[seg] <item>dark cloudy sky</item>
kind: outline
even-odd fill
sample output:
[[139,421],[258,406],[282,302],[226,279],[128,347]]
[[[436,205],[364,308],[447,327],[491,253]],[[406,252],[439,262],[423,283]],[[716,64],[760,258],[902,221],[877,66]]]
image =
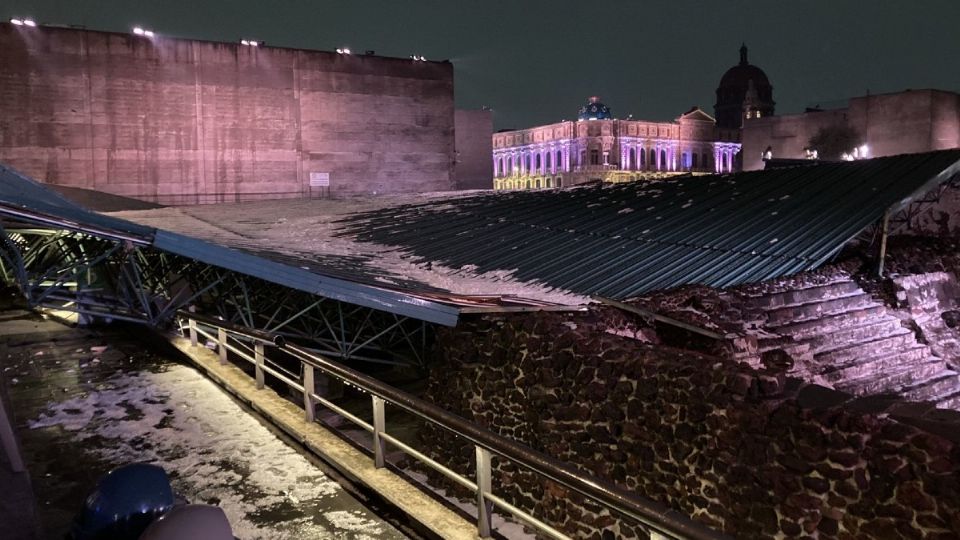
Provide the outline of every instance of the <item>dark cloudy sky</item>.
[[489,0],[367,1],[275,0],[3,0],[0,16],[29,15],[42,22],[85,25],[95,29],[126,31],[134,24],[145,24],[160,33],[182,37],[232,41],[246,36],[277,45],[329,50],[341,46],[393,56],[424,55],[430,59],[450,59],[455,65],[458,107],[491,107],[497,128],[522,127],[571,118],[588,95],[600,95],[616,116],[661,120],[672,119],[695,104],[712,113],[715,87],[724,71],[737,62],[740,42],[748,42],[751,62],[764,69],[772,82],[778,113],[793,112],[814,104],[829,104],[851,96],[929,87],[960,91],[960,0],[826,0],[822,1],[670,0],[647,1]]

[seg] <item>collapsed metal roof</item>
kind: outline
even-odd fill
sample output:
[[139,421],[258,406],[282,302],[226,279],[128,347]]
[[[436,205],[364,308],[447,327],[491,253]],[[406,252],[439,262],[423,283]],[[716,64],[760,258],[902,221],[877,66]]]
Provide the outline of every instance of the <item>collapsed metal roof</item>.
[[429,322],[452,326],[456,324],[459,312],[456,306],[431,300],[421,296],[332,277],[297,266],[292,266],[188,236],[180,235],[87,210],[55,192],[7,167],[0,165],[0,215],[22,221],[88,233],[95,236],[126,240],[262,279],[266,281],[319,296]]
[[478,272],[513,270],[515,279],[538,282],[570,291],[623,299],[649,291],[692,283],[720,287],[769,279],[817,268],[831,259],[844,245],[888,213],[898,211],[924,193],[957,176],[960,171],[960,149],[858,161],[720,175],[557,190],[514,192],[400,207],[362,214],[345,220],[345,233],[359,240],[398,246],[424,259],[456,268],[468,267]]

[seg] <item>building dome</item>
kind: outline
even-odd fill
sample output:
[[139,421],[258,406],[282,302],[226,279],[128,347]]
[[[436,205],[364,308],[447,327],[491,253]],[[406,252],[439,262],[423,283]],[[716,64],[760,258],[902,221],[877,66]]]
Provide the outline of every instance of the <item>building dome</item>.
[[758,67],[750,64],[742,63],[732,67],[726,71],[721,79],[718,90],[729,89],[746,89],[751,79],[757,87],[761,88],[765,86],[772,89],[768,79],[764,71]]
[[578,114],[578,120],[612,119],[611,109],[599,101],[599,97],[594,96],[589,99],[589,103],[580,108]]
[[[748,50],[745,44],[740,47],[740,62],[726,71],[723,75],[716,91],[717,99],[715,106],[715,115],[718,127],[726,129],[737,129],[741,127],[745,113],[758,114],[758,116],[768,116],[774,113],[774,102],[772,96],[772,87],[767,76],[763,70],[749,63],[747,57]],[[745,100],[750,111],[745,110]]]

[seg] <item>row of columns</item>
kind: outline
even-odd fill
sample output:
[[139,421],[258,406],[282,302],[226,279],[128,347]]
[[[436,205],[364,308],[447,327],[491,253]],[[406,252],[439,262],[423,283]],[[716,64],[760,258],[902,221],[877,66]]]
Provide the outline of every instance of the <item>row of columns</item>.
[[[502,177],[520,175],[554,174],[571,171],[571,148],[568,143],[563,146],[525,149],[495,152],[493,158],[494,177]],[[630,145],[621,145],[620,170],[639,170],[641,162],[646,169],[660,171],[678,171],[679,143],[672,141],[658,141],[652,144],[644,145],[639,143]],[[718,173],[732,172],[734,168],[734,159],[740,145],[732,144],[714,144],[713,146],[713,157],[714,171]],[[654,151],[653,160],[650,159],[650,150]],[[633,150],[633,159],[629,150]],[[707,164],[698,164],[699,168]],[[583,152],[589,151],[585,146]],[[645,156],[640,158],[640,152]]]
[[[571,170],[570,155],[570,144],[565,144],[561,146],[494,152],[493,159],[494,177],[501,177],[513,175],[542,174],[554,174]],[[536,160],[538,156],[540,161],[539,167]]]
[[[653,143],[645,145],[641,143],[621,144],[621,153],[620,166],[621,170],[640,170],[640,163],[647,169],[662,171],[677,171],[677,160],[679,148],[677,142],[657,141]],[[654,151],[653,160],[650,159],[650,150]],[[631,160],[631,149],[633,156]]]
[[733,172],[734,168],[734,156],[739,150],[739,145],[714,145],[714,162],[715,172],[720,173],[729,172]]

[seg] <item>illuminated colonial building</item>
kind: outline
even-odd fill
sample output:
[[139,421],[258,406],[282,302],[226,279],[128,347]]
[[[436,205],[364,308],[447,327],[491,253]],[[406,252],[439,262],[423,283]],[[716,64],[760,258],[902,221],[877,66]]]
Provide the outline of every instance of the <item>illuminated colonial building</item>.
[[735,140],[723,140],[719,135],[714,118],[695,107],[672,122],[614,119],[609,108],[593,96],[580,110],[576,121],[566,121],[527,129],[498,132],[493,135],[494,189],[521,189],[559,187],[594,181],[619,182],[689,173],[729,172],[733,170],[741,144]]

